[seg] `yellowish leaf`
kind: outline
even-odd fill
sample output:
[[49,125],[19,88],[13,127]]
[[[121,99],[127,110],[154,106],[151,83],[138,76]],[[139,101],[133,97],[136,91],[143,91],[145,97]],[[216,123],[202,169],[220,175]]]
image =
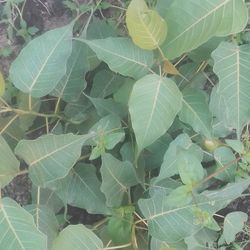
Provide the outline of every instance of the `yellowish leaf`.
[[180,74],[176,67],[169,61],[165,59],[163,65],[163,71],[165,74],[178,75]]
[[159,15],[157,11],[153,10],[150,10],[144,0],[132,0],[127,10],[126,17],[126,22],[129,33],[134,43],[139,47],[145,49],[152,50],[157,48],[165,41],[167,34],[167,25],[164,19]]
[[0,96],[4,96],[3,95],[5,91],[5,81],[3,76],[1,72],[0,73]]

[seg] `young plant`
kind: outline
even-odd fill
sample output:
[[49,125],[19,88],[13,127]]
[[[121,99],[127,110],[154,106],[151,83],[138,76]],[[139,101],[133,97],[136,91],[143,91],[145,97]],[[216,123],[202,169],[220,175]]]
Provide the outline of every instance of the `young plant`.
[[[248,194],[242,194],[249,185],[250,145],[248,123],[250,119],[249,107],[250,99],[250,45],[247,36],[248,11],[246,3],[241,0],[166,0],[150,1],[150,6],[143,0],[132,0],[125,11],[122,6],[119,10],[128,34],[120,37],[121,32],[104,20],[90,17],[81,35],[74,37],[73,29],[77,19],[65,26],[47,32],[29,42],[12,63],[8,77],[18,91],[8,88],[0,99],[0,185],[2,189],[17,175],[28,174],[32,182],[32,204],[22,207],[9,197],[1,197],[0,214],[0,249],[61,249],[152,249],[220,249],[245,245],[236,239],[238,232],[246,231],[247,214],[238,210],[226,215],[219,212],[232,201]],[[101,220],[90,225],[71,225],[67,216],[68,205],[86,210],[89,214],[102,215]],[[0,90],[4,87],[2,79],[0,83]],[[69,7],[70,1],[63,1]],[[217,219],[223,217],[223,223]]]

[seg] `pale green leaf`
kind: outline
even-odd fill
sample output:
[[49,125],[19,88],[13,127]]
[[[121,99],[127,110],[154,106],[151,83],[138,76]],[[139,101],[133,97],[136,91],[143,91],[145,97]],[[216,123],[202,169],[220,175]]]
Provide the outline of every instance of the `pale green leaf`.
[[234,242],[235,238],[236,234],[242,231],[244,226],[244,223],[248,220],[248,216],[246,213],[239,211],[235,211],[237,212],[232,212],[226,215],[225,219],[224,220],[224,224],[223,235],[227,244],[230,244],[233,240]]
[[79,225],[70,225],[63,229],[55,240],[53,244],[52,250],[70,250],[68,249],[77,250],[81,250],[85,249],[92,250],[102,250],[103,248],[103,244],[101,240],[89,229],[80,223]]
[[84,44],[77,41],[73,41],[72,52],[67,62],[67,68],[66,73],[53,90],[50,94],[64,100],[68,102],[73,100],[77,100],[80,96],[81,92],[85,89],[86,85],[85,76],[86,72],[89,70],[88,55],[87,55],[89,48]]
[[163,45],[163,49],[169,59],[175,58],[186,52],[188,52],[196,48],[207,41],[214,36],[228,36],[226,35],[237,33],[244,29],[247,23],[248,17],[248,12],[245,3],[241,0],[178,0],[173,3],[167,11],[165,19],[168,25],[169,29],[167,38]]
[[211,136],[212,126],[212,116],[210,113],[205,93],[201,90],[192,88],[186,88],[182,91],[183,97],[183,105],[181,110],[179,114],[179,117],[181,121],[188,124],[192,127],[194,131],[208,138],[212,137]]
[[170,207],[179,207],[184,206],[190,203],[191,203],[192,199],[193,199],[192,188],[190,185],[183,185],[175,189],[168,195],[167,199],[167,203],[168,203]]
[[25,206],[25,209],[33,216],[37,229],[47,236],[47,240],[48,248],[49,250],[51,248],[52,242],[57,236],[59,232],[59,225],[54,212],[46,206],[42,205],[34,204],[30,205]]
[[155,194],[152,198],[139,200],[139,207],[142,212],[143,216],[147,219],[148,223],[149,234],[156,238],[156,239],[164,241],[169,244],[174,243],[194,234],[204,227],[203,223],[198,221],[194,212],[197,208],[211,216],[217,211],[225,207],[231,201],[239,196],[249,185],[249,179],[247,180],[242,180],[237,183],[229,184],[222,189],[218,190],[207,191],[200,195],[196,196],[196,200],[192,204],[183,206],[176,208],[171,208],[167,202],[167,198],[164,193],[162,194]]
[[0,187],[2,188],[6,185],[17,175],[19,171],[19,167],[20,163],[19,162],[16,158],[14,154],[5,140],[1,135],[0,138]]
[[31,94],[34,97],[41,97],[46,95],[52,91],[66,72],[66,68],[67,60],[71,54],[72,44],[72,33],[73,23],[69,24],[69,25],[49,31],[29,42],[27,46],[23,48],[23,49],[11,65],[10,72],[10,77],[16,87],[23,92]]
[[74,168],[70,172],[65,178],[57,180],[49,185],[49,188],[55,191],[55,192],[65,204],[68,204],[77,207],[85,209],[90,213],[97,214],[108,214],[111,212],[107,208],[105,204],[105,198],[103,194],[100,190],[100,186],[101,184],[96,175],[96,170],[92,165],[84,164],[79,164]]
[[91,40],[80,40],[89,45],[92,50],[97,54],[98,58],[108,64],[108,65],[112,71],[119,73],[125,76],[129,76],[138,79],[143,76],[147,74],[151,71],[151,67],[154,61],[153,56],[153,52],[144,50],[137,47],[133,43],[130,39],[126,38],[110,38],[94,40],[90,41]]
[[0,249],[9,250],[35,250],[33,249],[40,250],[47,250],[47,241],[46,236],[37,229],[34,222],[32,215],[14,201],[9,198],[1,198],[0,211]]
[[129,111],[131,116],[132,124],[135,134],[138,146],[138,150],[139,152],[144,148],[150,145],[166,132],[173,122],[178,112],[180,111],[182,103],[182,95],[176,85],[172,80],[152,74],[144,77],[137,81],[134,86],[130,97],[129,104]]
[[213,118],[213,126],[212,124],[213,131],[213,135],[216,137],[225,137],[228,135],[232,132],[232,128],[228,128],[227,126],[228,122],[228,112],[225,112],[227,108],[226,107],[225,99],[218,91],[218,85],[214,86],[211,93],[210,98],[209,108],[212,114]]
[[161,166],[159,176],[157,177],[157,181],[161,180],[167,177],[170,177],[178,173],[177,161],[179,157],[180,149],[184,149],[189,150],[190,153],[195,154],[197,158],[201,161],[203,157],[203,155],[202,151],[200,147],[192,143],[191,139],[190,138],[187,134],[180,134],[180,135],[176,137],[174,141],[171,142],[164,156],[162,165]]
[[223,99],[225,103],[225,112],[227,116],[227,121],[224,121],[227,127],[236,129],[238,137],[238,139],[242,131],[244,125],[249,121],[250,117],[250,111],[249,107],[250,97],[250,77],[249,73],[250,65],[250,45],[237,46],[231,43],[223,42],[212,54],[214,61],[214,72],[218,75],[219,79],[219,84],[217,90],[219,94]]
[[190,150],[181,149],[178,155],[177,164],[177,166],[182,182],[187,185],[191,185],[199,183],[204,178],[205,174],[205,172],[201,164],[199,157],[197,157],[195,153],[190,152]]
[[167,25],[164,19],[154,10],[150,10],[147,6],[144,0],[132,0],[129,5],[126,14],[126,22],[129,33],[134,43],[141,48],[146,49],[152,50],[159,47],[165,40],[167,35]]
[[119,207],[128,188],[137,184],[138,182],[136,175],[135,169],[131,163],[127,161],[123,162],[116,159],[110,154],[104,154],[102,157],[102,161],[101,172],[102,178],[101,191],[104,193],[107,200],[106,203],[109,207]]
[[25,160],[25,161],[29,166],[29,175],[33,183],[38,186],[45,187],[51,182],[64,177],[68,174],[70,170],[74,165],[81,154],[81,148],[86,141],[91,137],[87,135],[75,135],[71,134],[59,135],[48,134],[50,135],[45,135],[35,140],[21,140],[16,147],[15,152],[18,156]]

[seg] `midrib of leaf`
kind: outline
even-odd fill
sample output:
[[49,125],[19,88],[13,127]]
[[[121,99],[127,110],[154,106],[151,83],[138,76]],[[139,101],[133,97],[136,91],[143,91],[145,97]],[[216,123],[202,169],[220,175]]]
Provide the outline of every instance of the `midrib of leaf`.
[[184,99],[183,97],[183,102],[188,108],[195,116],[199,120],[201,124],[205,129],[208,134],[210,134],[210,132],[207,128],[206,126],[200,118],[198,114],[197,115],[197,111],[196,113],[195,111]]
[[196,25],[202,21],[210,15],[211,15],[219,9],[225,5],[230,1],[232,0],[225,0],[224,2],[217,6],[205,15],[199,19],[191,25],[185,29],[185,30],[172,40],[168,42],[168,46],[169,45],[175,42],[175,40],[176,40],[182,36]]
[[148,34],[150,38],[151,38],[155,46],[156,44],[158,47],[158,41],[156,41],[152,34],[148,28],[148,27],[145,23],[144,21],[143,23],[142,15],[141,15],[138,13],[140,20],[144,27],[144,28]]
[[127,57],[121,55],[113,52],[113,51],[108,50],[102,47],[100,47],[93,43],[91,43],[91,45],[104,51],[113,55],[117,57],[119,57],[130,62],[140,65],[147,69],[148,71],[152,73],[152,70],[145,64],[140,62]]
[[156,94],[155,94],[152,108],[149,119],[147,125],[146,130],[144,134],[144,136],[142,142],[143,142],[142,145],[144,144],[145,139],[147,136],[150,125],[151,124],[154,113],[156,106],[156,105],[158,98],[159,93],[162,81],[162,79],[159,79],[156,91]]
[[16,233],[13,226],[12,227],[12,223],[11,223],[5,210],[3,205],[2,204],[1,209],[8,224],[11,230],[15,236],[15,237],[17,240],[20,246],[23,250],[25,250],[25,248],[22,243],[20,239]]
[[177,208],[170,210],[164,211],[160,213],[153,215],[146,219],[148,220],[152,220],[159,217],[169,214],[174,213],[178,211],[183,210],[190,208],[195,207],[202,205],[205,205],[213,202],[220,201],[228,200],[230,198],[224,198],[226,199],[219,198],[221,199],[211,201],[201,202],[196,204],[192,204],[182,207]]
[[62,99],[63,94],[65,89],[67,85],[72,72],[76,62],[78,60],[78,56],[76,57],[75,58],[71,68],[70,67],[70,71],[69,71],[67,76],[65,80],[65,83],[63,87],[59,93],[58,96],[59,102],[61,98]]
[[106,96],[105,95],[106,91],[108,88],[112,83],[115,78],[115,77],[113,74],[112,77],[109,81],[108,83],[102,91],[98,96],[98,98]]
[[236,71],[237,77],[237,130],[239,134],[240,132],[240,65],[239,54],[240,50],[239,52],[239,47],[238,47],[235,52],[236,54],[236,61],[237,73]]
[[60,39],[59,38],[56,44],[47,57],[42,65],[42,66],[38,72],[38,73],[34,79],[33,79],[32,83],[28,89],[30,90],[28,91],[31,91],[36,83],[37,79],[39,78],[47,63],[50,58],[54,52],[56,48],[57,48],[59,44],[63,39],[65,35],[68,31],[68,28],[62,35]]

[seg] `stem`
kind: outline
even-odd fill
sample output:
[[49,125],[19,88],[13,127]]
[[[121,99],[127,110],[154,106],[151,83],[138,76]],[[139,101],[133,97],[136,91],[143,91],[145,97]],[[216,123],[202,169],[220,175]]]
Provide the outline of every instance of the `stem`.
[[45,117],[46,131],[47,135],[49,132],[49,126],[48,117]]
[[15,115],[4,127],[0,132],[0,135],[9,127],[14,120],[18,118],[18,115]]
[[37,189],[37,201],[36,208],[37,206],[36,213],[36,222],[37,228],[39,224],[39,220],[38,217],[39,219],[38,210],[40,203],[40,186],[38,186]]
[[29,111],[32,111],[32,98],[30,93],[28,96],[28,105]]
[[219,174],[223,172],[233,165],[234,164],[241,160],[241,157],[239,157],[234,160],[225,165],[223,165],[225,166],[221,168],[215,172],[211,174],[205,178],[200,182],[193,187],[195,187],[199,186],[203,184],[209,180],[213,178]]
[[103,250],[110,250],[115,249],[113,250],[125,248],[131,246],[131,243],[127,243],[127,244],[117,246],[109,247],[104,248]]

